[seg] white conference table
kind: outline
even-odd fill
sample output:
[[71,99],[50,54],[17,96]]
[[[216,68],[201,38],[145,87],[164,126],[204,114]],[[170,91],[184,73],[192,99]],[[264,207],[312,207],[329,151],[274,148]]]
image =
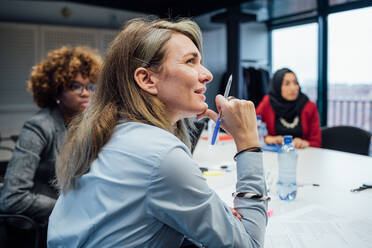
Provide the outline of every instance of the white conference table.
[[[297,182],[299,186],[296,200],[289,202],[279,200],[276,195],[277,167],[277,153],[264,151],[263,155],[264,167],[271,198],[269,209],[272,213],[267,227],[265,243],[265,248],[276,247],[331,247],[372,247],[372,189],[368,189],[358,192],[349,191],[366,183],[372,184],[372,157],[312,147],[298,150]],[[233,207],[233,200],[231,193],[235,191],[236,175],[236,168],[233,159],[236,149],[233,141],[220,141],[212,148],[207,140],[201,139],[197,145],[193,157],[201,167],[206,167],[211,171],[222,171],[213,176],[206,176],[209,186],[214,189],[223,201]],[[228,169],[221,169],[221,165],[228,165]],[[312,186],[316,183],[320,186]]]

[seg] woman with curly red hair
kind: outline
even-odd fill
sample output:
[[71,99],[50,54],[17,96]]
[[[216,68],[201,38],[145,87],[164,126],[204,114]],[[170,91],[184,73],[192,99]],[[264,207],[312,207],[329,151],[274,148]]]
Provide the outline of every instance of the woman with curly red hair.
[[28,87],[33,96],[35,103],[42,109],[25,123],[21,131],[12,156],[9,162],[4,180],[4,184],[0,196],[0,208],[3,212],[28,215],[39,223],[46,223],[55,203],[58,193],[53,184],[55,176],[55,163],[56,157],[63,143],[67,127],[73,117],[80,113],[87,107],[92,92],[95,88],[95,84],[101,64],[101,59],[97,52],[87,47],[78,47],[72,48],[62,47],[50,52],[45,60],[32,68],[31,76],[28,82]]

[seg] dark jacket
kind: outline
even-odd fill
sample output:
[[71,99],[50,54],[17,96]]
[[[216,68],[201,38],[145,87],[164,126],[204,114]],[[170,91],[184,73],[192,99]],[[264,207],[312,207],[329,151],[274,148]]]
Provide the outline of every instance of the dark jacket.
[[56,157],[59,152],[65,138],[66,130],[62,115],[58,108],[49,109],[49,107],[41,110],[25,123],[21,131],[18,139],[11,159],[8,164],[6,173],[4,179],[4,185],[0,194],[0,210],[9,213],[17,213],[29,216],[39,222],[46,222],[54,206],[57,196],[57,191],[50,182],[55,178],[55,165]]

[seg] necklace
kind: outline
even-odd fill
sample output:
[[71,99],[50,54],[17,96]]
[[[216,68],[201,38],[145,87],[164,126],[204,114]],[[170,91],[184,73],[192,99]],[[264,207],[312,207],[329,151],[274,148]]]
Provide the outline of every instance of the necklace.
[[293,129],[294,128],[298,125],[299,121],[299,116],[296,116],[293,121],[292,123],[287,122],[285,119],[281,118],[279,119],[282,125],[287,128],[289,129]]

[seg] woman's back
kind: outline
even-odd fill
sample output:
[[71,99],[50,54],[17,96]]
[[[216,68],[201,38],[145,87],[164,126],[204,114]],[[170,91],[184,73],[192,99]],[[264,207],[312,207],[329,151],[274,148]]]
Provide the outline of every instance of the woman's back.
[[[170,150],[177,148],[187,151],[187,147],[177,138],[168,132],[156,127],[139,123],[130,122],[117,126],[111,139],[102,149],[98,157],[93,163],[89,172],[76,181],[76,189],[61,196],[56,205],[50,218],[51,222],[48,233],[48,245],[52,247],[63,244],[67,247],[77,247],[82,245],[94,247],[113,247],[117,246],[128,247],[146,246],[163,247],[167,244],[157,242],[166,240],[168,245],[182,242],[183,236],[174,230],[166,226],[149,214],[147,202],[151,180],[157,173],[161,162]],[[174,236],[177,240],[169,240]],[[59,242],[60,238],[64,242]]]

